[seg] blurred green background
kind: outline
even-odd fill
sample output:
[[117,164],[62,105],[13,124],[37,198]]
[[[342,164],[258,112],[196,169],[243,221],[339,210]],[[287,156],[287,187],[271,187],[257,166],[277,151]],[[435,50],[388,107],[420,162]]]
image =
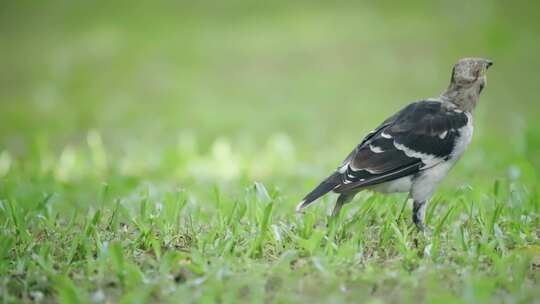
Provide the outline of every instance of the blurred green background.
[[438,95],[446,88],[452,66],[459,57],[477,56],[491,58],[495,63],[488,76],[489,82],[477,109],[475,137],[472,147],[452,177],[485,179],[487,184],[514,171],[534,183],[540,167],[540,127],[537,95],[540,45],[537,1],[410,1],[397,3],[393,1],[179,1],[173,2],[133,1],[3,1],[0,10],[0,150],[4,151],[4,159],[27,159],[37,153],[44,167],[48,166],[67,179],[78,176],[68,172],[77,166],[78,150],[88,150],[94,163],[82,168],[93,170],[97,167],[127,175],[220,179],[244,177],[266,181],[311,176],[309,185],[329,172],[372,127],[409,102]]
[[[373,303],[529,303],[539,299],[540,221],[539,213],[540,129],[538,98],[540,39],[539,2],[527,1],[247,1],[0,1],[0,298],[5,302],[114,303],[174,301],[233,303],[320,303],[358,302]],[[299,218],[293,211],[299,200],[334,169],[369,130],[410,102],[439,95],[448,85],[451,68],[460,57],[486,57],[495,61],[475,114],[475,136],[469,149],[441,186],[427,212],[427,224],[434,229],[433,237],[417,234],[405,195],[381,196],[362,193],[337,218],[326,217],[335,196],[328,195]]]

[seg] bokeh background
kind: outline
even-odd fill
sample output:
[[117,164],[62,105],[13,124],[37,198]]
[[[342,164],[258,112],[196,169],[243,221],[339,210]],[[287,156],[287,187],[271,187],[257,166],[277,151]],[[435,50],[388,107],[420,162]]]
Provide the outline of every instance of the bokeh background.
[[[255,1],[244,0],[152,1],[60,1],[0,0],[0,297],[5,302],[116,303],[181,301],[199,303],[307,303],[531,303],[540,299],[540,195],[540,127],[538,99],[540,39],[540,1],[466,0],[442,1]],[[300,199],[339,164],[364,135],[390,115],[412,101],[438,96],[448,85],[452,66],[460,57],[486,57],[495,61],[475,114],[476,126],[472,145],[436,193],[427,212],[427,225],[433,229],[433,236],[418,234],[411,220],[412,209],[404,194],[385,196],[363,192],[336,217],[327,217],[336,194],[327,195],[298,218],[293,210]]]
[[286,189],[291,199],[297,199],[338,164],[363,135],[389,115],[411,101],[436,96],[446,88],[452,66],[459,57],[480,56],[492,59],[495,63],[488,76],[489,80],[477,110],[475,138],[470,150],[443,187],[465,183],[490,183],[499,178],[522,178],[525,183],[535,183],[540,166],[540,130],[538,98],[540,40],[538,26],[538,3],[529,1],[372,1],[233,1],[107,1],[1,1],[0,16],[0,173],[5,173],[24,160],[38,161],[42,172],[52,172],[60,180],[70,181],[83,179],[88,175],[112,174],[200,184],[237,180],[269,182]]

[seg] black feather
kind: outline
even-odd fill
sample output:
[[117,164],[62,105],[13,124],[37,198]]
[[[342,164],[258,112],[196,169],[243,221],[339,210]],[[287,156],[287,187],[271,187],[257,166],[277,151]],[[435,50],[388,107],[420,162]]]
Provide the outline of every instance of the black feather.
[[302,202],[297,209],[301,209],[305,207],[320,197],[334,189],[337,186],[341,184],[341,180],[339,172],[335,172],[318,185],[315,189],[305,196]]

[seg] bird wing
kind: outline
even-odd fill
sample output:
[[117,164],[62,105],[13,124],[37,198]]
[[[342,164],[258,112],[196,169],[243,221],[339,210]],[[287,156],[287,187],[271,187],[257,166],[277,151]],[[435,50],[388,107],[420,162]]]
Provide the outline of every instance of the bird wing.
[[337,170],[338,175],[333,179],[337,184],[332,190],[339,193],[348,192],[352,190],[393,180],[416,173],[449,159],[454,149],[456,138],[460,136],[460,129],[466,125],[469,119],[468,115],[461,111],[449,108],[437,101],[422,101],[411,104],[386,121],[378,128],[367,136],[349,155],[342,165]]
[[341,193],[346,193],[350,191],[412,175],[449,159],[452,155],[457,139],[460,135],[460,129],[467,125],[471,115],[437,101],[429,100],[412,103],[385,121],[377,128],[366,136],[362,141],[347,157],[337,170],[324,180],[313,190],[305,196],[296,209],[300,210],[321,196],[330,191]]

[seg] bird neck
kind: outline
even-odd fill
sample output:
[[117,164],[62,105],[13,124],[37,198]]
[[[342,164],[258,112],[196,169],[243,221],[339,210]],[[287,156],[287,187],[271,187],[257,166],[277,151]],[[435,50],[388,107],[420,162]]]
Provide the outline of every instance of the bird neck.
[[452,104],[461,110],[469,112],[473,112],[475,108],[479,98],[481,88],[474,85],[466,87],[455,85],[457,84],[452,83],[445,92],[442,93],[440,97],[441,101]]

